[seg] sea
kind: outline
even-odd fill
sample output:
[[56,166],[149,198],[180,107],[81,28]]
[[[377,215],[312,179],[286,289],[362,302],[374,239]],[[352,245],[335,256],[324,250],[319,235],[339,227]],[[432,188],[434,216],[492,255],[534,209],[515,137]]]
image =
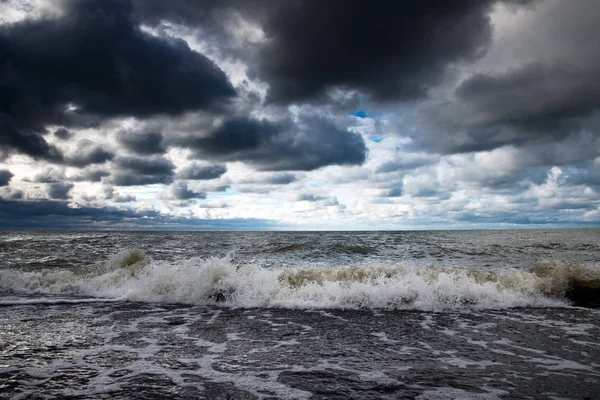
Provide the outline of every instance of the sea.
[[406,399],[600,399],[600,230],[596,229],[555,230],[340,232],[82,232],[0,231],[0,399]]

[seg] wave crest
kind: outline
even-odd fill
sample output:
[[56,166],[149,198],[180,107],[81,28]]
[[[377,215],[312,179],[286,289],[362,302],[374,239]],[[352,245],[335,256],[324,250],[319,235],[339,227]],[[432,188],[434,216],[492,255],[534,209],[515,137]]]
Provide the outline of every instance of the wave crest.
[[0,290],[20,293],[63,294],[138,301],[207,304],[219,303],[236,307],[350,308],[372,308],[438,310],[470,308],[500,308],[534,306],[564,306],[571,302],[584,305],[599,304],[600,284],[600,269],[596,266],[586,266],[573,262],[539,262],[529,270],[508,269],[500,271],[433,267],[418,269],[399,266],[358,266],[339,268],[292,268],[270,269],[249,265],[237,267],[232,264],[230,257],[202,259],[192,258],[176,262],[153,261],[140,250],[132,249],[116,255],[107,262],[86,270],[46,270],[35,272],[12,270],[0,271]]

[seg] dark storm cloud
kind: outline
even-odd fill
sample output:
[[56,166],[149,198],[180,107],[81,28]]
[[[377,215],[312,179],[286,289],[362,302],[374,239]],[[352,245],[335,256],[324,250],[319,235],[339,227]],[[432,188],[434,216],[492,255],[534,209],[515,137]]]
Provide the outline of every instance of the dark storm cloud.
[[67,165],[78,167],[83,167],[94,164],[100,164],[111,160],[115,157],[114,153],[107,150],[100,146],[91,144],[87,144],[79,147],[74,155],[66,156],[63,161]]
[[162,157],[157,156],[145,157],[132,156],[130,157],[123,156],[115,159],[113,163],[114,169],[108,181],[117,186],[129,186],[153,184],[167,184],[172,182],[174,173],[174,166],[172,162]]
[[529,17],[528,23],[519,34],[533,44],[529,49],[526,41],[523,47],[529,50],[529,54],[520,56],[526,61],[500,70],[476,73],[466,78],[449,98],[430,103],[420,108],[420,121],[427,130],[416,133],[415,140],[431,150],[447,154],[452,153],[489,150],[506,145],[523,146],[533,144],[541,144],[576,138],[580,141],[586,141],[589,135],[600,137],[600,42],[596,40],[600,18],[598,1],[582,1],[574,2],[540,3],[540,10]]
[[214,109],[236,94],[223,72],[208,58],[192,50],[182,40],[167,40],[152,36],[141,31],[131,16],[131,2],[114,0],[92,1],[67,1],[61,17],[55,18],[30,19],[0,26],[0,90],[0,146],[47,160],[60,159],[60,154],[42,136],[48,124],[73,125],[86,122],[88,116],[110,117],[117,116],[129,116],[146,117],[158,114],[176,115],[189,110]]
[[[249,57],[255,73],[270,85],[268,96],[270,100],[283,103],[298,102],[319,98],[332,88],[357,89],[377,99],[390,100],[410,100],[424,96],[431,87],[442,80],[447,66],[452,63],[474,60],[484,54],[491,40],[492,32],[488,13],[495,0],[465,0],[450,2],[417,2],[341,0],[235,1],[205,1],[195,2],[183,0],[167,3],[159,1],[137,1],[135,10],[150,23],[168,20],[192,26],[199,26],[207,33],[215,34],[235,12],[262,27],[267,39]],[[528,1],[506,1],[513,4],[524,3]]]
[[10,192],[7,197],[8,200],[20,200],[24,198],[24,194],[23,191],[19,190],[14,190]]
[[19,190],[15,190],[8,187],[0,187],[0,200],[4,199],[5,200],[20,200],[24,198],[24,194],[23,191]]
[[[600,156],[600,111],[588,117],[570,120],[563,120],[553,127],[539,125],[535,127],[533,119],[529,128],[513,125],[494,125],[475,127],[452,123],[443,123],[448,121],[443,119],[441,124],[439,120],[433,125],[429,125],[424,129],[419,129],[412,136],[413,142],[411,146],[421,151],[425,149],[432,152],[448,154],[489,151],[502,147],[509,151],[518,150],[520,157],[514,159],[514,169],[530,168],[539,166],[566,165],[593,159]],[[441,117],[441,113],[434,117],[435,111],[429,110],[426,114],[431,115],[429,122]],[[458,113],[453,118],[461,118]]]
[[[3,112],[2,103],[5,102],[4,98],[3,83],[3,74],[0,70],[0,93],[3,93],[0,97],[0,149],[5,155],[14,152],[24,153],[34,158],[43,159],[50,161],[58,161],[62,160],[62,155],[56,147],[47,143],[40,133],[29,129],[19,129],[11,116]],[[28,107],[25,103],[22,107]]]
[[69,193],[71,189],[75,186],[71,183],[67,183],[57,182],[55,183],[49,183],[47,189],[48,195],[50,199],[65,200],[69,198]]
[[60,140],[66,140],[72,137],[72,133],[66,129],[64,128],[60,128],[54,132],[54,136]]
[[142,175],[172,175],[174,167],[173,163],[166,158],[154,156],[152,157],[141,157],[133,156],[129,157],[123,156],[116,159],[114,164],[119,168],[129,170]]
[[532,64],[501,74],[476,74],[464,82],[456,91],[458,101],[478,113],[471,117],[474,125],[510,125],[523,128],[527,131],[539,134],[554,134],[557,130],[564,131],[561,127],[561,122],[569,122],[578,117],[586,115],[600,106],[600,58],[595,65],[588,65],[589,69],[583,69],[573,65],[556,65]]
[[368,3],[358,0],[343,0],[335,1],[306,0],[280,2],[274,5],[263,26],[269,43],[261,51],[257,74],[270,83],[269,98],[277,102],[301,101],[317,97],[333,87],[358,89],[378,99],[389,100],[409,100],[424,96],[431,87],[443,78],[446,66],[450,63],[463,60],[474,60],[483,54],[490,42],[492,30],[487,14],[493,2],[480,0],[452,2],[406,2],[388,1]]
[[0,198],[0,229],[149,229],[166,230],[170,229],[181,230],[191,229],[196,230],[232,230],[265,229],[276,227],[276,223],[268,220],[254,219],[231,219],[209,220],[172,217],[163,215],[155,211],[147,211],[125,210],[109,207],[97,208],[81,206],[76,208],[69,207],[67,202],[61,201],[40,200],[36,201],[12,201]]
[[302,117],[297,124],[289,120],[276,122],[246,118],[237,118],[229,119],[205,137],[194,137],[178,138],[176,144],[193,149],[197,157],[226,161],[243,161],[254,165],[257,169],[274,171],[291,170],[312,170],[329,165],[353,165],[362,164],[365,160],[367,150],[364,141],[360,135],[339,128],[329,121],[316,117]]
[[4,186],[8,186],[9,182],[14,175],[8,170],[0,170],[0,187]]
[[[64,16],[58,19],[28,20],[3,27],[2,31],[3,47],[3,61],[9,62],[14,71],[16,80],[23,78],[37,87],[31,88],[39,101],[54,113],[67,103],[75,104],[85,112],[103,115],[123,115],[146,116],[156,114],[177,114],[187,110],[207,108],[235,93],[223,72],[204,56],[191,50],[184,41],[168,41],[143,33],[131,18],[132,7],[128,1],[107,0],[99,1],[67,1],[69,6],[64,12]],[[22,114],[14,113],[19,121]],[[43,69],[38,68],[40,64],[46,65]],[[34,120],[30,124],[40,123]]]
[[176,176],[178,179],[189,180],[210,180],[218,178],[227,172],[227,169],[225,165],[216,164],[214,165],[204,165],[196,163],[192,163],[192,164],[183,168],[178,172]]
[[142,133],[130,132],[122,132],[116,139],[129,150],[137,154],[143,155],[160,154],[165,153],[166,149],[162,145],[163,137],[161,133],[155,132],[146,132]]
[[556,142],[570,136],[579,135],[583,132],[596,136],[600,136],[600,82],[600,58],[584,69],[567,63],[558,65],[531,64],[500,74],[476,74],[465,81],[456,89],[456,102],[449,104],[441,104],[435,108],[427,110],[428,118],[438,123],[437,129],[451,129],[457,131],[448,141],[437,141],[440,150],[447,153],[489,150],[508,144],[520,146],[530,143]]

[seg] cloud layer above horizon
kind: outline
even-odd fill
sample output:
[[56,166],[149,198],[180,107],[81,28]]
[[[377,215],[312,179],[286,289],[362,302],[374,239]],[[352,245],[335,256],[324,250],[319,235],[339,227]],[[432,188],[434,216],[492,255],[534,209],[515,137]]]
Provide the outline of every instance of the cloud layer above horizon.
[[9,0],[0,3],[0,228],[123,229],[403,229],[600,226],[600,40],[600,4],[594,0],[465,0],[454,2],[412,2],[337,0],[172,0]]

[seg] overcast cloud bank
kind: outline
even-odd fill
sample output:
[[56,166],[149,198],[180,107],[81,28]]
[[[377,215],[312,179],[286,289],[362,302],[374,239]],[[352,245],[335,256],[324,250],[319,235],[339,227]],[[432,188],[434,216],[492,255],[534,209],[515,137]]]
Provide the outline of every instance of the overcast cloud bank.
[[295,0],[276,2],[269,0],[80,1],[17,0],[0,3],[0,228],[155,229],[397,229],[600,226],[600,4],[593,0],[497,0],[424,3]]

